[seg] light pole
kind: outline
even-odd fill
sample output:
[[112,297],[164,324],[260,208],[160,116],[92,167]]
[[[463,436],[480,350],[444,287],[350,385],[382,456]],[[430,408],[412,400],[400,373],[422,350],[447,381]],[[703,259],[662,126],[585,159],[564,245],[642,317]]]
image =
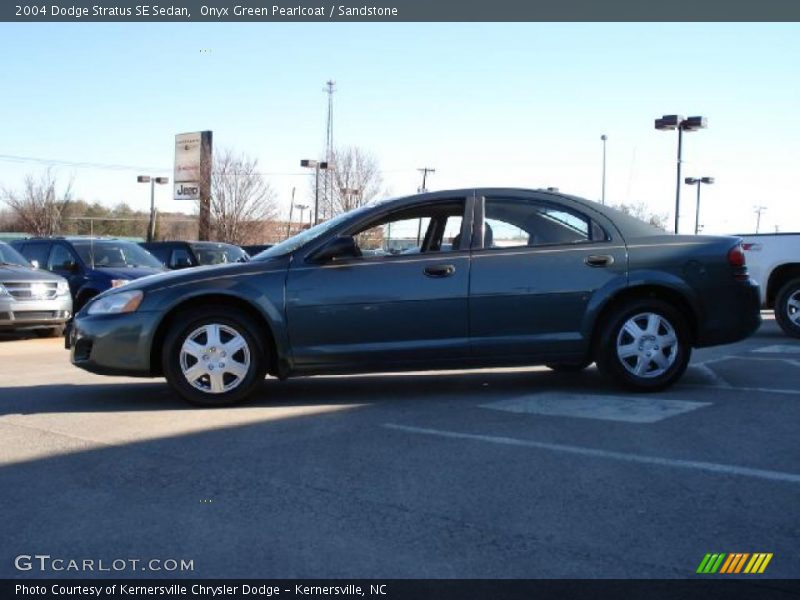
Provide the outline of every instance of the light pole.
[[707,128],[707,118],[700,116],[696,116],[685,118],[681,115],[665,115],[661,118],[655,120],[655,129],[661,131],[678,130],[677,168],[676,191],[675,228],[675,235],[679,230],[679,223],[680,201],[682,154],[682,135],[684,131],[689,132]]
[[602,172],[602,181],[601,204],[605,205],[606,179],[606,143],[608,138],[606,134],[602,134],[600,138],[603,143],[603,149]]
[[296,205],[297,209],[300,211],[300,220],[301,226],[304,222],[304,218],[303,220],[304,212],[305,210],[309,208],[309,206],[304,204],[300,204]]
[[325,161],[312,160],[308,159],[303,159],[301,162],[301,167],[310,168],[315,168],[315,193],[314,216],[314,225],[318,224],[319,216],[319,171],[329,169],[329,163]]
[[154,183],[162,184],[166,184],[170,181],[168,177],[154,177],[141,175],[137,177],[137,182],[142,183],[150,183],[150,201],[150,216],[147,233],[147,242],[152,242],[155,234],[155,212],[154,189]]
[[695,235],[699,234],[699,226],[700,202],[701,188],[702,184],[713,184],[715,180],[713,177],[706,177],[696,178],[688,177],[684,180],[687,185],[697,185],[696,213],[695,226]]

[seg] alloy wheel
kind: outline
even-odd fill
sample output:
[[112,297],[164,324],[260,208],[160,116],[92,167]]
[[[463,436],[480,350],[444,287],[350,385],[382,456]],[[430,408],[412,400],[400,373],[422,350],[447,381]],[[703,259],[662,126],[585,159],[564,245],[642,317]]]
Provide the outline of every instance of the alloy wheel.
[[674,328],[667,319],[657,313],[649,312],[643,312],[629,318],[620,329],[616,342],[616,352],[621,363],[627,371],[637,377],[650,378],[659,377],[669,370],[675,362],[678,354],[678,338]]
[[206,393],[217,394],[228,392],[238,387],[244,380],[250,368],[251,360],[250,349],[245,338],[231,326],[210,322],[199,327],[186,336],[181,347],[179,358],[181,371],[187,382],[195,388]]

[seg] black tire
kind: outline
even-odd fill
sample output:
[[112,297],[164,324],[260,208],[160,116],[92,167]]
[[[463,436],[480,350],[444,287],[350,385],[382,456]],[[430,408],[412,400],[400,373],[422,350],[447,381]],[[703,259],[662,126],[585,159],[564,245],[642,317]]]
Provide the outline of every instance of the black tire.
[[777,323],[786,334],[793,337],[800,338],[800,277],[789,281],[780,289],[775,299],[774,312]]
[[50,338],[63,337],[64,333],[64,326],[57,326],[41,329],[36,329],[36,335],[41,338]]
[[[628,389],[641,392],[657,391],[667,388],[679,379],[687,368],[691,355],[691,343],[689,329],[683,316],[669,303],[656,299],[642,299],[625,303],[608,315],[605,325],[599,330],[599,338],[595,340],[595,355],[598,369],[617,383]],[[654,322],[658,324],[656,332],[643,331],[639,339],[622,329],[631,321],[635,330],[648,323],[648,315],[656,315],[661,319]],[[618,344],[623,348],[635,349],[637,354],[622,358],[618,352]],[[671,337],[668,326],[674,334],[675,342],[667,347],[663,347]],[[638,374],[632,371],[642,364],[642,372]]]
[[[259,326],[245,314],[225,307],[198,307],[180,316],[172,325],[165,339],[162,366],[167,381],[176,392],[193,405],[207,407],[217,407],[230,406],[243,401],[263,382],[268,362],[266,346],[258,336]],[[243,349],[228,357],[220,353],[218,348],[213,356],[210,351],[213,347],[206,348],[209,352],[203,356],[212,356],[211,368],[215,366],[213,362],[219,360],[218,366],[223,365],[225,360],[234,361],[234,356],[240,357],[234,362],[248,362],[245,373],[239,378],[221,369],[216,373],[206,372],[194,380],[195,386],[185,377],[182,362],[182,347],[188,338],[203,339],[203,334],[193,336],[197,331],[214,324],[221,326],[220,338],[222,345],[226,343],[225,336],[233,332],[242,338],[246,344],[246,361]],[[219,378],[229,375],[228,385],[235,385],[232,389],[216,392],[211,391],[211,375]],[[205,336],[206,346],[210,346],[209,338]],[[192,356],[184,356],[184,361],[188,361]],[[196,363],[201,363],[199,358]]]
[[585,360],[585,361],[566,363],[546,363],[545,366],[554,371],[564,373],[574,373],[582,371],[592,364],[593,360]]

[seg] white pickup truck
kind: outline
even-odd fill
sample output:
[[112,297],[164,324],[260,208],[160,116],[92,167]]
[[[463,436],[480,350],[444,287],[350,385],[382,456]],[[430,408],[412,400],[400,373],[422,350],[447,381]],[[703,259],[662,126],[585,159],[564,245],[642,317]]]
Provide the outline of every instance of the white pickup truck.
[[800,233],[741,235],[749,273],[761,286],[762,307],[774,309],[776,320],[787,335],[800,338]]

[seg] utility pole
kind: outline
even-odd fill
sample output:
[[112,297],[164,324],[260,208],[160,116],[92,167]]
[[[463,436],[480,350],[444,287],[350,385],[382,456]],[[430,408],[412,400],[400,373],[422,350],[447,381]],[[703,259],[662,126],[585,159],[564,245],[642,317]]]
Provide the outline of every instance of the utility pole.
[[602,175],[601,202],[602,205],[605,205],[606,185],[606,144],[608,137],[606,134],[602,134],[600,139],[603,143]]
[[764,206],[756,206],[754,211],[757,215],[757,220],[756,229],[755,233],[758,234],[759,232],[760,227],[760,223],[762,212],[765,212],[768,208]]
[[[326,86],[323,90],[328,96],[326,136],[326,149],[325,162],[329,165],[333,165],[333,95],[335,91],[336,82],[331,79],[326,82]],[[331,175],[326,169],[324,183],[325,213],[324,219],[332,217],[332,194]]]
[[422,173],[422,183],[420,188],[418,188],[418,192],[423,193],[427,192],[426,181],[428,173],[435,173],[435,169],[428,167],[424,167],[422,168],[418,168],[417,170]]
[[291,231],[291,226],[293,215],[294,203],[295,193],[296,187],[292,187],[291,196],[290,209],[289,218],[287,226],[287,239],[290,235]]

